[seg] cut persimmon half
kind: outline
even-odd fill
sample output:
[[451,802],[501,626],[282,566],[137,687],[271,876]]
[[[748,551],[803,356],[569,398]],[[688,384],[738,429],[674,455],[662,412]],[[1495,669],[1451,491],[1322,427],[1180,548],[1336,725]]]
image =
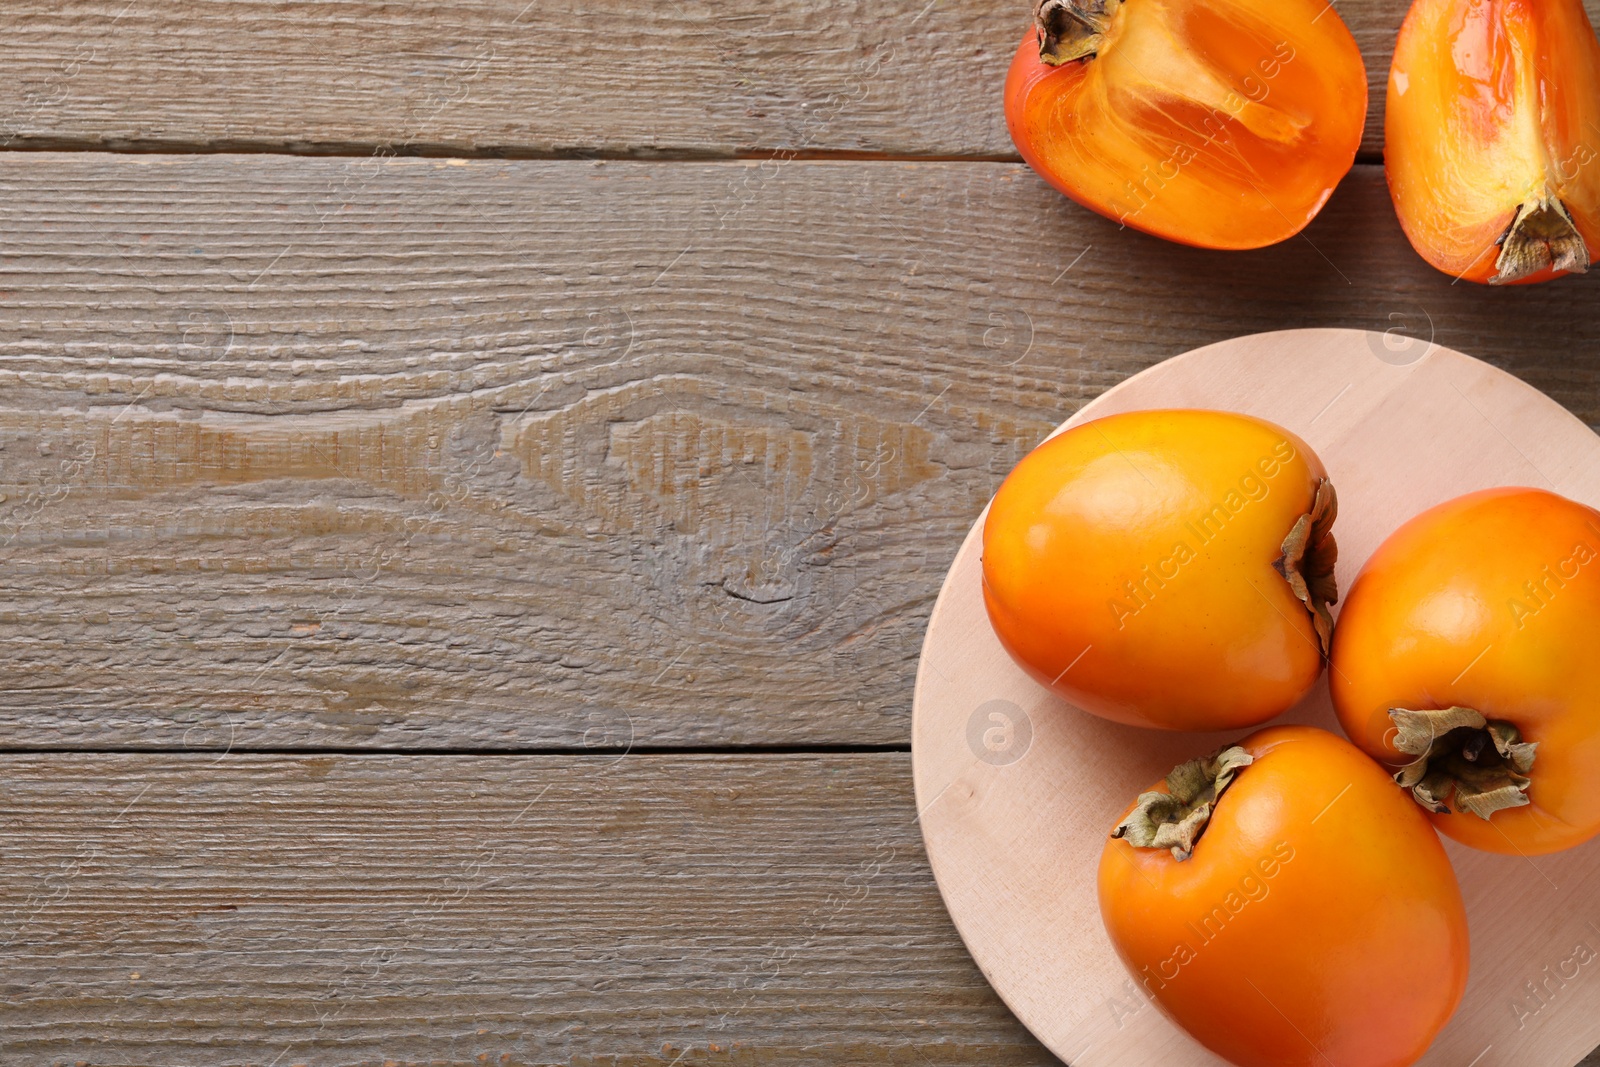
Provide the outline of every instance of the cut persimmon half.
[[1353,161],[1362,136],[1367,104],[1366,74],[1359,49],[1340,17],[1325,0],[1037,0],[1035,23],[1011,64],[1004,97],[1008,128],[1021,155],[1044,179],[1077,202],[1123,224],[1180,243],[1209,248],[1246,249],[1270,245],[1298,233],[1317,214]]
[[1470,281],[1492,284],[1530,283],[1586,271],[1600,249],[1600,93],[1600,47],[1581,0],[1415,0],[1399,36],[1388,82],[1385,163],[1391,193],[1402,228],[1418,253],[1439,270]]

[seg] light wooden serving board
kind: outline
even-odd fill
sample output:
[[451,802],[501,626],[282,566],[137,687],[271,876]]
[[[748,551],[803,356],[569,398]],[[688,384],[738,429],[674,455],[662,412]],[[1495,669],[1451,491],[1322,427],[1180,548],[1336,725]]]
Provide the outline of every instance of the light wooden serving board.
[[[1128,802],[1178,763],[1243,734],[1171,734],[1112,724],[1072,707],[1029,679],[1000,647],[985,616],[980,589],[981,515],[950,570],[928,627],[916,685],[912,744],[917,801],[929,859],[956,927],[992,985],[1036,1036],[1073,1067],[1194,1067],[1223,1064],[1165,1019],[1127,976],[1102,929],[1093,880],[1105,837]],[[1536,485],[1600,507],[1600,438],[1549,398],[1488,364],[1419,340],[1361,331],[1318,329],[1249,336],[1201,348],[1146,370],[1089,404],[1065,426],[1127,410],[1164,407],[1222,408],[1267,418],[1298,434],[1320,454],[1339,492],[1339,587],[1346,590],[1368,555],[1400,523],[1429,506],[1468,491],[1498,485]],[[1504,857],[1475,852],[1446,841],[1466,898],[1472,933],[1472,974],[1461,1009],[1421,1063],[1442,1067],[1572,1067],[1600,1043],[1600,841],[1549,858]],[[1338,730],[1324,681],[1283,719]]]

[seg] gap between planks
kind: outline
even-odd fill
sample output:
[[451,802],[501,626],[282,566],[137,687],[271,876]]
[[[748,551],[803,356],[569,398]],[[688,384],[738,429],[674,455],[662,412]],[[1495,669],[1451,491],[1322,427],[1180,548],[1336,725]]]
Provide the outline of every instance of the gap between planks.
[[[656,150],[642,147],[626,150],[595,148],[544,150],[507,146],[493,146],[471,149],[449,144],[401,144],[353,142],[266,143],[251,141],[205,141],[161,140],[113,141],[79,138],[22,138],[0,148],[0,152],[54,152],[115,155],[283,155],[313,158],[363,158],[374,156],[409,158],[526,161],[622,161],[703,163],[720,161],[759,162],[776,159],[787,162],[986,163],[1023,163],[1019,153],[899,153],[844,149],[750,149],[727,152],[711,149],[677,148]],[[1356,154],[1351,167],[1383,164],[1383,151],[1364,148]]]
[[121,746],[0,746],[0,759],[18,756],[94,755],[107,756],[137,755],[158,756],[278,756],[296,758],[312,755],[362,757],[428,756],[451,757],[586,757],[617,758],[627,756],[811,756],[909,754],[912,748],[909,742],[874,744],[737,744],[678,747],[669,745],[610,746],[534,746],[514,748],[471,746],[361,748],[352,746],[289,747],[285,746],[194,747],[125,745]]

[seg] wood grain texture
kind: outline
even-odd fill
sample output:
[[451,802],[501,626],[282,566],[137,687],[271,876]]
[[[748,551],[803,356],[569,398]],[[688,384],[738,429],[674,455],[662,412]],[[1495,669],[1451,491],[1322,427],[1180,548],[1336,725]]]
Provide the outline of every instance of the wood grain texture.
[[1510,368],[1593,424],[1600,420],[1600,369],[1585,357],[1600,330],[1593,278],[1504,291],[1452,284],[1414,257],[1386,209],[1381,175],[1367,167],[1339,193],[1307,238],[1255,254],[1202,253],[1126,232],[1054,195],[1022,166],[1003,164],[684,164],[395,160],[379,165],[272,157],[138,157],[25,153],[0,163],[0,563],[7,575],[0,695],[9,747],[605,747],[699,744],[897,744],[906,738],[912,675],[928,610],[966,528],[1014,461],[1081,403],[1157,359],[1243,333],[1314,324],[1411,330]]
[[81,1063],[226,1067],[528,1065],[1042,1065],[1055,1062],[1000,1005],[952,932],[921,853],[905,754],[855,756],[405,757],[10,756],[0,760],[0,985],[0,1060],[12,1067]]
[[[0,19],[0,143],[22,146],[73,144],[371,151],[377,145],[402,151],[632,154],[845,151],[914,155],[1013,155],[998,104],[1005,71],[1029,21],[1027,0],[890,0],[882,2],[695,0],[642,4],[610,0],[470,0],[449,4],[399,4],[370,0],[318,0],[287,7],[270,0],[11,0]],[[1373,92],[1363,150],[1381,152],[1383,99],[1394,38],[1407,7],[1405,0],[1342,0],[1336,7],[1363,49]],[[1592,18],[1600,15],[1600,0],[1585,0]]]
[[959,154],[1011,153],[998,105],[1000,79],[1028,20],[1024,3],[796,0],[782,4],[693,0],[642,4],[605,0],[470,0],[454,3],[399,4],[367,0],[316,0],[287,7],[273,0],[67,0],[24,0],[6,7],[0,64],[10,73],[0,93],[0,138],[23,144],[68,139],[111,145],[125,142],[295,147],[392,145],[407,150],[728,154],[765,148]]

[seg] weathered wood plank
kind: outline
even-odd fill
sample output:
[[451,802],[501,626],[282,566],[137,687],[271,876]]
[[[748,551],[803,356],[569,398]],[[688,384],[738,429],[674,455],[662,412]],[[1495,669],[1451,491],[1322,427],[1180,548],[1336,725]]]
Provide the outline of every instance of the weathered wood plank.
[[1128,233],[1056,196],[1018,164],[492,162],[8,154],[0,171],[0,560],[9,586],[0,614],[0,703],[7,746],[324,747],[897,743],[906,736],[912,676],[927,612],[962,535],[1007,469],[1057,422],[1124,376],[1184,349],[1247,332],[1318,325],[1410,330],[1499,363],[1600,423],[1597,281],[1587,278],[1507,291],[1452,284],[1413,255],[1388,210],[1380,172],[1363,167],[1304,239],[1255,254],[1204,253]]
[[25,0],[7,5],[0,37],[0,141],[74,140],[275,147],[396,145],[404,149],[729,153],[764,148],[980,154],[1011,151],[997,104],[1002,71],[1028,20],[1022,3],[949,4],[919,0],[802,0],[781,4],[695,0],[642,4],[605,0],[467,0],[455,3],[400,4],[358,0],[316,0],[287,9],[275,0],[135,0]]
[[950,925],[925,862],[912,801],[907,755],[816,757],[317,757],[13,756],[0,759],[0,1061],[15,1067],[77,1062],[245,1067],[510,1064],[1029,1065],[1054,1064],[990,991]]
[[[939,0],[791,0],[783,5],[744,0],[676,0],[670,3],[487,0],[411,5],[362,0],[316,0],[287,9],[275,0],[11,0],[0,18],[0,143],[23,146],[70,143],[275,148],[398,146],[400,150],[726,154],[767,150],[861,151],[902,155],[1010,155],[1013,151],[998,109],[1003,75],[1030,16],[1027,0],[953,4]],[[1363,48],[1374,93],[1364,149],[1381,150],[1383,88],[1405,0],[1343,0],[1336,6]],[[1592,17],[1600,16],[1600,0],[1586,0]]]

